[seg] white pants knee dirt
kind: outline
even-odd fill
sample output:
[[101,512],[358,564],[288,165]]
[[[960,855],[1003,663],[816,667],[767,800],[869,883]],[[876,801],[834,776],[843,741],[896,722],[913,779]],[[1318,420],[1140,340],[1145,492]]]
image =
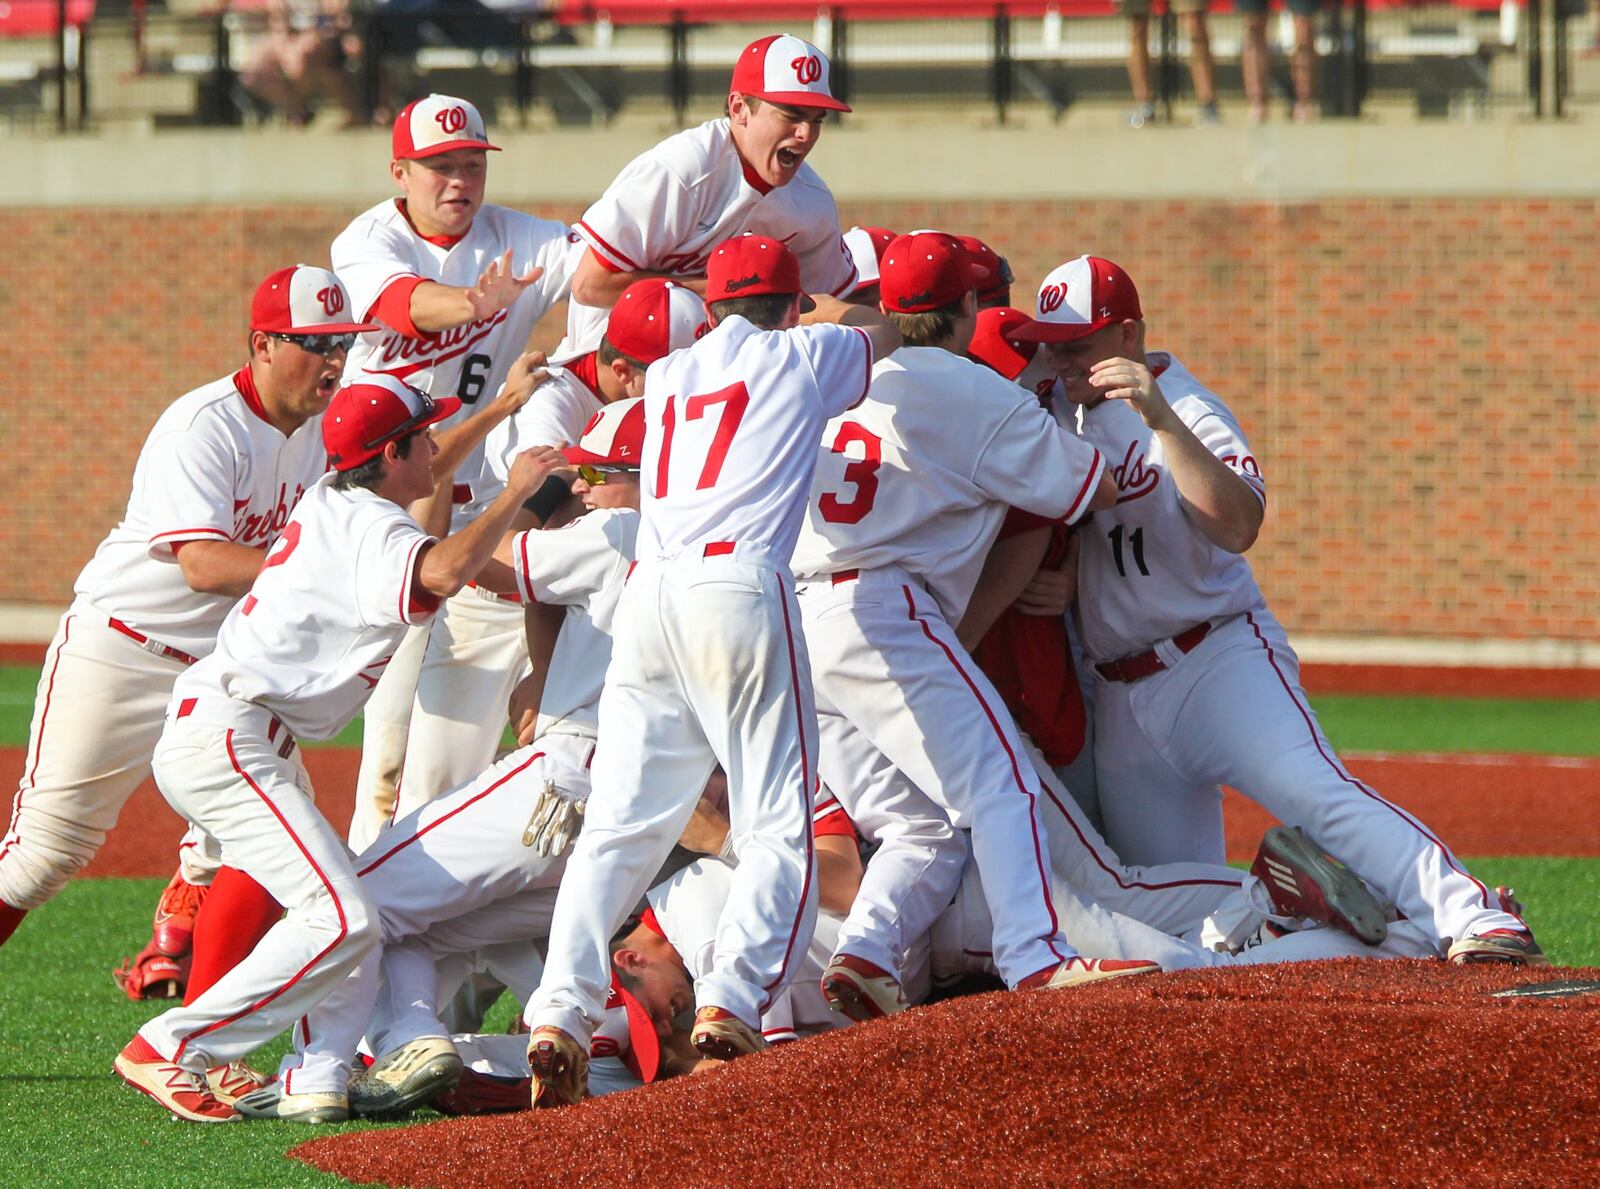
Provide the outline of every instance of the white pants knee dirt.
[[1498,908],[1496,899],[1427,827],[1350,774],[1329,745],[1299,683],[1299,662],[1278,622],[1264,608],[1220,622],[1187,656],[1169,646],[1166,669],[1134,683],[1099,681],[1096,694],[1096,758],[1108,841],[1129,861],[1156,863],[1188,858],[1222,860],[1221,785],[1233,786],[1289,825],[1303,827],[1318,844],[1339,857],[1411,921],[1443,940],[1521,924]]
[[[583,736],[547,734],[488,768],[471,781],[385,827],[353,865],[379,922],[380,947],[336,994],[330,994],[295,1032],[296,1053],[285,1057],[281,1072],[293,1076],[299,1091],[344,1091],[358,1041],[367,1034],[377,1057],[418,1037],[450,1035],[438,1017],[441,957],[519,942],[529,947],[547,934],[556,893],[566,862],[565,856],[539,857],[524,841],[524,833],[548,780],[575,798],[587,796],[593,741]],[[525,998],[533,984],[524,981],[518,989]]]
[[350,849],[357,854],[364,850],[382,826],[394,818],[418,680],[433,620],[409,628],[362,710],[363,734],[360,765],[357,776],[354,811],[348,834]]
[[22,779],[13,800],[9,828],[0,843],[0,901],[26,911],[43,905],[93,859],[132,793],[151,771],[151,755],[160,738],[173,685],[185,662],[158,654],[111,627],[108,616],[80,597],[63,617],[47,651],[37,691]]
[[[1010,716],[993,687],[962,648],[934,600],[911,575],[885,567],[836,585],[826,578],[801,584],[799,599],[815,667],[818,703],[849,720],[911,783],[947,814],[951,824],[970,830],[973,859],[982,872],[993,918],[995,963],[1010,985],[1074,955],[1051,905],[1049,844],[1040,803],[1044,794]],[[828,784],[853,816],[857,811],[847,772]]]
[[340,837],[315,808],[297,750],[281,731],[268,740],[270,716],[258,707],[225,699],[209,699],[189,717],[170,721],[153,757],[157,782],[170,805],[218,842],[223,862],[257,880],[287,913],[235,968],[190,1004],[162,1013],[139,1031],[161,1055],[196,1073],[243,1056],[288,1028],[338,986],[378,941],[377,920]]
[[396,815],[401,816],[474,778],[493,762],[507,723],[508,699],[517,682],[529,671],[522,605],[469,585],[446,601],[432,624],[416,686],[415,704],[411,713]]
[[720,762],[728,777],[731,843],[739,858],[729,902],[718,923],[713,968],[696,982],[699,1005],[723,1007],[754,1028],[771,1000],[786,984],[814,929],[816,897],[811,821],[818,740],[809,666],[787,566],[760,548],[741,544],[729,555],[641,561],[629,581],[616,616],[613,657],[599,706],[599,746],[592,769],[593,795],[558,898],[543,982],[527,1013],[530,1024],[554,1025],[585,1042],[601,1017],[609,983],[608,939],[639,900],[690,817],[712,767]]

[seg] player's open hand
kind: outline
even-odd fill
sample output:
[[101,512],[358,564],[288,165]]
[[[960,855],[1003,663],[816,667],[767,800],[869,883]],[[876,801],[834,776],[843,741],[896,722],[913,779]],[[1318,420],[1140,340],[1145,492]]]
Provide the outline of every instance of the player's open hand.
[[510,307],[525,290],[542,276],[543,268],[536,266],[520,277],[513,273],[512,250],[508,249],[503,255],[492,261],[479,277],[475,286],[466,291],[475,319],[487,318]]
[[1153,429],[1161,429],[1174,415],[1148,366],[1132,360],[1119,357],[1100,361],[1090,368],[1088,382],[1107,399],[1128,401],[1139,412],[1145,423]]
[[550,474],[569,465],[560,446],[536,446],[519,453],[513,461],[508,473],[507,486],[525,498],[538,491]]
[[1077,539],[1074,535],[1068,547],[1069,553],[1059,569],[1040,568],[1012,604],[1022,613],[1042,617],[1057,617],[1065,614],[1076,594]]
[[512,364],[505,382],[491,407],[496,414],[508,417],[522,408],[534,392],[549,376],[547,355],[541,351],[531,351],[523,354]]

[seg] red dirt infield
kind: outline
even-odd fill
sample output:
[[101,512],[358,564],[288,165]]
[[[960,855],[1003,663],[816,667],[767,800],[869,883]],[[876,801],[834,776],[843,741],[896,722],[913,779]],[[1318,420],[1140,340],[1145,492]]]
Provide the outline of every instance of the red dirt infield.
[[[1467,856],[1493,855],[1600,856],[1600,760],[1566,760],[1532,756],[1412,756],[1404,757],[1360,757],[1347,760],[1353,773],[1418,817],[1459,854]],[[93,877],[169,877],[184,826],[148,780],[134,795],[104,847],[84,874]],[[350,749],[312,749],[305,756],[325,816],[341,827],[349,822],[359,753]],[[1230,791],[1226,804],[1229,858],[1242,861],[1252,858],[1262,833],[1274,820],[1264,811]],[[22,773],[24,749],[0,749],[0,788],[14,788]]]
[[1491,991],[1532,982],[1600,977],[1600,970],[1459,969],[1435,962],[1347,961],[1140,977],[1065,991],[983,995],[951,1001],[739,1060],[721,1069],[561,1110],[469,1119],[313,1140],[290,1155],[357,1182],[456,1187],[657,1184],[768,1186],[809,1185],[1305,1184],[1514,1185],[1593,1184],[1599,1155],[1600,986],[1573,998],[1496,1000]]

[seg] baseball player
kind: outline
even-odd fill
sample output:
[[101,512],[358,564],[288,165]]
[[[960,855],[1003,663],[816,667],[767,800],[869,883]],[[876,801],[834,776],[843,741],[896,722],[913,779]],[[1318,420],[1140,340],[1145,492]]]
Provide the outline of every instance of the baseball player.
[[759,38],[740,53],[730,84],[726,116],[676,134],[629,163],[574,227],[588,247],[573,277],[567,336],[561,351],[569,355],[592,349],[601,337],[606,312],[631,282],[650,275],[669,276],[702,292],[710,251],[729,237],[748,232],[769,236],[789,245],[799,260],[806,292],[845,295],[856,281],[852,258],[842,239],[832,192],[804,160],[817,143],[828,113],[852,110],[831,94],[829,61],[819,49],[796,37],[780,35]]
[[853,226],[844,236],[844,242],[850,252],[856,271],[856,281],[846,297],[850,302],[876,308],[879,298],[879,265],[882,254],[897,233],[884,228]]
[[[394,120],[390,173],[403,196],[385,200],[359,216],[332,242],[331,257],[358,308],[382,325],[352,349],[346,376],[353,382],[366,373],[389,375],[438,398],[453,394],[462,408],[441,426],[439,476],[455,478],[437,502],[450,504],[449,528],[460,530],[496,496],[499,484],[483,475],[483,437],[521,402],[501,389],[540,317],[566,294],[581,246],[565,225],[484,202],[489,144],[480,112],[464,99],[434,94],[406,106]],[[415,630],[401,647],[364,716],[363,753],[351,839],[358,850],[393,813],[395,792],[406,757],[411,716],[423,665],[430,671],[419,698],[428,707],[448,706],[462,694],[452,684],[463,679],[471,692],[478,674],[526,664],[520,607],[469,585],[433,620],[433,632]],[[450,783],[428,783],[432,772],[479,731],[478,725],[436,714],[414,741],[418,777],[427,787],[448,788]],[[430,531],[446,528],[443,515],[428,520]]]
[[[1150,962],[1101,963],[1079,957],[1062,935],[1049,900],[1050,851],[1039,805],[1043,792],[999,698],[967,656],[950,625],[959,620],[1009,504],[1068,524],[1117,497],[1100,455],[1060,430],[1029,394],[957,354],[971,336],[979,272],[958,240],[940,232],[919,232],[897,238],[884,254],[880,279],[882,308],[893,315],[910,344],[876,367],[870,399],[827,426],[796,562],[806,635],[815,659],[822,773],[864,835],[879,844],[824,982],[847,1013],[900,1002],[897,978],[906,939],[925,930],[956,888],[963,856],[904,826],[907,821],[968,827],[995,921],[995,960],[1010,987],[1057,986],[1154,970]],[[879,750],[907,779],[877,787],[861,783],[861,751]]]
[[966,249],[970,258],[976,266],[984,270],[985,277],[976,291],[976,298],[979,311],[1009,307],[1011,296],[1011,286],[1015,280],[1013,271],[1008,261],[985,242],[977,237],[961,235],[956,238]]
[[811,819],[816,737],[809,670],[788,564],[803,515],[823,423],[865,396],[873,361],[898,345],[899,335],[881,316],[836,302],[814,314],[843,324],[797,326],[802,298],[799,260],[785,245],[766,236],[746,235],[714,248],[708,266],[707,295],[713,329],[692,347],[663,359],[648,370],[639,560],[617,612],[614,654],[600,703],[600,744],[593,766],[593,796],[557,902],[545,977],[527,1010],[535,1106],[577,1102],[584,1094],[586,1041],[603,1005],[606,941],[642,893],[692,814],[708,773],[719,763],[727,774],[734,850],[740,857],[733,895],[720,919],[713,970],[698,980],[693,1044],[705,1056],[726,1059],[761,1048],[760,1014],[791,976],[797,941],[809,935],[815,916]]
[[1119,853],[1134,861],[1222,857],[1221,784],[1230,784],[1347,861],[1412,923],[1448,943],[1451,960],[1544,964],[1543,954],[1527,928],[1421,823],[1349,774],[1329,745],[1299,684],[1298,662],[1242,555],[1256,540],[1267,499],[1261,468],[1232,412],[1170,354],[1146,351],[1144,319],[1135,287],[1123,268],[1101,258],[1084,256],[1055,268],[1040,285],[1035,319],[1012,334],[1040,342],[1057,377],[1057,414],[1114,464],[1122,494],[1085,528],[1077,571],[1083,640],[1095,674],[1096,760],[1108,837]]
[[[256,290],[250,307],[249,361],[240,370],[180,397],[156,422],[139,454],[126,513],[76,579],[75,596],[48,649],[39,685],[24,771],[0,851],[0,943],[13,932],[26,912],[45,903],[93,858],[131,793],[147,775],[174,680],[191,664],[210,653],[225,614],[248,587],[301,495],[326,469],[319,417],[332,397],[354,335],[371,327],[353,316],[347,290],[328,270],[298,264],[272,273]],[[174,995],[183,981],[190,932],[173,927],[180,912],[190,923],[214,864],[193,845],[180,849],[180,871],[163,895],[153,941],[123,973],[124,989],[137,996],[157,985]]]
[[376,941],[372,911],[340,838],[314,808],[296,740],[330,738],[358,713],[408,626],[430,615],[485,564],[514,513],[561,460],[554,450],[528,451],[506,490],[479,519],[438,542],[421,529],[404,508],[433,489],[433,442],[427,427],[457,411],[455,397],[438,401],[388,376],[341,388],[323,420],[323,441],[333,470],[309,488],[283,527],[249,592],[223,622],[214,651],[174,682],[166,726],[153,758],[157,781],[169,803],[219,844],[224,861],[259,882],[288,912],[237,967],[198,998],[147,1023],[115,1059],[118,1075],[183,1120],[225,1123],[236,1113],[213,1096],[199,1074],[245,1054],[284,1029],[341,982]]

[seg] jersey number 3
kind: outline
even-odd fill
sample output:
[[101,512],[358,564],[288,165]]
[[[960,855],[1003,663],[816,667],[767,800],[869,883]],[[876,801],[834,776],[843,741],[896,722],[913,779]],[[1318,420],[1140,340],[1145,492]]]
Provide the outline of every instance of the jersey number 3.
[[[689,397],[684,403],[684,419],[690,421],[702,419],[713,406],[721,405],[720,417],[695,489],[704,490],[715,486],[740,423],[749,403],[748,391],[742,382],[715,392]],[[658,461],[654,496],[658,499],[667,497],[672,445],[677,422],[677,396],[670,396],[665,403],[662,416],[662,440]]]
[[848,499],[841,499],[837,493],[827,492],[818,499],[818,510],[825,522],[840,524],[858,524],[872,509],[878,487],[877,472],[881,464],[882,438],[856,423],[847,421],[842,423],[829,448],[832,453],[848,456],[851,445],[860,446],[861,458],[847,460],[842,479],[855,488]]

